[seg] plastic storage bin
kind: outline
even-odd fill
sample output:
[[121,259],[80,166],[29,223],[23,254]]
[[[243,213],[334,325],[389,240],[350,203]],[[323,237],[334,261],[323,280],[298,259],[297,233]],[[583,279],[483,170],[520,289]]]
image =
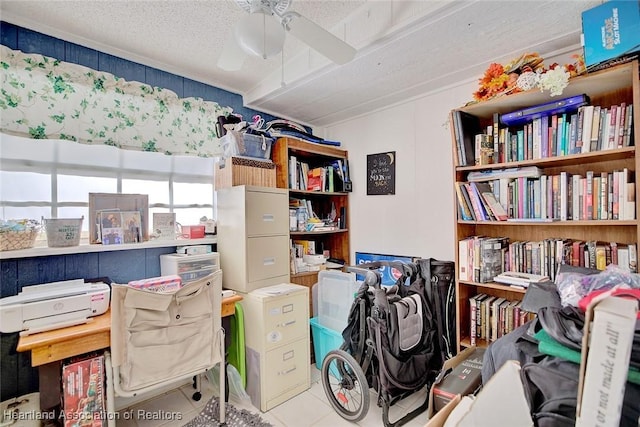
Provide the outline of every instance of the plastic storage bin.
[[63,218],[43,219],[47,237],[47,243],[49,247],[61,247],[78,246],[79,244],[82,228],[83,217],[79,218]]
[[313,343],[316,367],[321,370],[324,357],[332,350],[338,349],[342,345],[343,341],[342,333],[323,326],[318,321],[318,317],[309,319],[312,330]]
[[317,296],[318,318],[319,324],[340,332],[346,327],[350,309],[359,285],[356,280],[356,274],[329,270],[322,270],[318,274]]
[[178,275],[181,277],[183,284],[202,278],[220,269],[220,262],[219,253],[215,252],[197,255],[175,254],[168,254],[160,255],[161,276],[172,275]]
[[229,158],[233,156],[251,157],[261,159],[270,159],[271,151],[271,146],[274,140],[271,138],[263,136],[237,132],[233,131],[228,131],[221,139],[222,146],[224,154],[224,158]]

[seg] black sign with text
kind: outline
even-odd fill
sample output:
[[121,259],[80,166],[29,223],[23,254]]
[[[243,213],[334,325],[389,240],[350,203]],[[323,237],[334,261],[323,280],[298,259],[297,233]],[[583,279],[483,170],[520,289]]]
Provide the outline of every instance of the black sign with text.
[[395,194],[395,164],[396,154],[394,150],[393,152],[380,153],[367,155],[367,195],[384,195]]

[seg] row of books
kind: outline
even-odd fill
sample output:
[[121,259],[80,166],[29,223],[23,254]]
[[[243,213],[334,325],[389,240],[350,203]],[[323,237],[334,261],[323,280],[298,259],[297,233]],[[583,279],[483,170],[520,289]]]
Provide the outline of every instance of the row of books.
[[535,314],[522,309],[522,302],[517,300],[511,301],[503,297],[492,296],[484,293],[481,293],[469,298],[470,320],[470,329],[469,333],[470,341],[470,345],[476,345],[478,339],[484,340],[488,342],[492,342],[532,319],[535,317]]
[[506,271],[519,272],[545,276],[554,281],[559,264],[564,264],[604,270],[609,264],[614,264],[626,270],[634,273],[638,272],[637,248],[636,244],[596,241],[583,241],[578,239],[556,238],[545,239],[538,241],[518,241],[510,242],[507,237],[471,236],[459,241],[459,274],[460,280],[472,281],[486,283],[494,281],[495,277]]
[[457,148],[458,164],[462,166],[487,164],[481,155],[483,141],[488,142],[492,148],[488,163],[503,163],[584,153],[633,146],[633,105],[622,102],[608,107],[592,105],[582,106],[572,113],[553,114],[535,118],[521,126],[501,127],[499,114],[494,114],[493,124],[483,129],[479,118],[462,111],[453,111],[454,132]]
[[463,220],[483,221],[530,220],[548,221],[559,220],[632,220],[636,219],[635,183],[628,168],[598,173],[588,170],[585,175],[562,172],[556,175],[524,176],[513,178],[503,178],[486,181],[456,182],[456,188],[459,216]]
[[350,182],[349,172],[348,159],[336,159],[325,165],[311,168],[307,162],[299,161],[296,156],[289,156],[289,189],[308,191],[324,191],[329,192],[340,191],[344,191],[344,182]]

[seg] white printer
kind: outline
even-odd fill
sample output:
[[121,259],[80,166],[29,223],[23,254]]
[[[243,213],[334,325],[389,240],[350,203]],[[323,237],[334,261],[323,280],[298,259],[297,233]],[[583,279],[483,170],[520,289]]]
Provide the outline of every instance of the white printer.
[[76,279],[67,281],[55,282],[38,285],[25,286],[18,295],[0,299],[0,332],[7,333],[21,331],[21,335],[27,335],[39,332],[70,326],[87,322],[91,316],[96,316],[104,313],[110,308],[110,286],[102,282],[90,283],[85,283],[83,279]]

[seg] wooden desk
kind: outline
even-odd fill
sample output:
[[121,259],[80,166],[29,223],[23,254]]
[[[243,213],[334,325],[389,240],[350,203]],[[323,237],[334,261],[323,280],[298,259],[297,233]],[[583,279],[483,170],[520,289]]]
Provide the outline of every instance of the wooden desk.
[[[88,322],[84,324],[48,331],[26,336],[20,337],[17,346],[17,352],[31,351],[32,366],[34,367],[61,360],[70,357],[110,347],[110,339],[111,313],[109,311],[102,315],[94,317]],[[221,313],[222,317],[233,315],[235,311],[235,302],[242,300],[242,296],[234,295],[223,300]]]
[[[63,359],[110,347],[111,310],[102,315],[93,317],[90,321],[84,324],[58,329],[20,337],[16,350],[20,352],[31,351],[31,363],[33,367],[39,367],[41,409],[47,409],[60,402],[59,393],[60,363]],[[235,295],[222,300],[221,316],[225,317],[235,314],[235,302],[242,300],[242,296]],[[53,384],[52,378],[58,378],[57,384]]]

